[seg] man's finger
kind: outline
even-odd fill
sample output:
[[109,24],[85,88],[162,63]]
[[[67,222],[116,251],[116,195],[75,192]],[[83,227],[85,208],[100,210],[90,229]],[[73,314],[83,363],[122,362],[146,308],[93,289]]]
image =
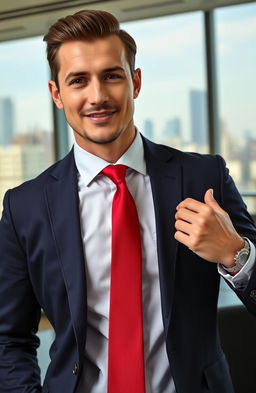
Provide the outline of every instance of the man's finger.
[[178,210],[182,208],[188,209],[197,213],[199,213],[205,207],[205,203],[203,203],[191,198],[187,198],[181,202],[180,203],[177,207],[177,211]]
[[187,221],[177,220],[175,224],[175,227],[177,231],[180,231],[186,234],[190,235],[190,234],[192,230],[192,226],[191,224],[186,222]]
[[189,247],[189,241],[190,237],[186,234],[180,231],[176,231],[178,232],[175,232],[174,236],[176,240],[185,245],[188,247]]
[[175,217],[175,219],[178,220],[183,220],[190,223],[194,222],[195,218],[198,213],[195,213],[195,212],[185,208],[181,208],[176,212]]
[[218,203],[214,198],[213,193],[213,189],[208,189],[205,194],[204,198],[205,204],[206,204],[210,207],[216,212],[223,215],[227,215],[227,213],[222,209]]

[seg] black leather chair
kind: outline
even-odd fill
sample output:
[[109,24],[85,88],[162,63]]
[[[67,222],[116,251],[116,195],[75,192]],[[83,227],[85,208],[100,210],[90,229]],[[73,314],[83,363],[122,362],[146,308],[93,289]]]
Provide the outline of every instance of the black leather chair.
[[256,355],[256,318],[248,312],[243,305],[235,305],[218,309],[218,319],[220,335],[222,346],[230,366],[231,375],[236,393],[256,393],[256,363],[255,359]]

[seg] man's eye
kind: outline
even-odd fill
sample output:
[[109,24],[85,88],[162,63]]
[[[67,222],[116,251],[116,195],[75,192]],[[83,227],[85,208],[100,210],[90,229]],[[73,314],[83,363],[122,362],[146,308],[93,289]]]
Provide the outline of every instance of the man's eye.
[[85,82],[84,78],[78,78],[71,80],[70,85],[78,85]]
[[106,80],[110,80],[121,79],[122,77],[121,75],[117,74],[107,74],[105,77]]

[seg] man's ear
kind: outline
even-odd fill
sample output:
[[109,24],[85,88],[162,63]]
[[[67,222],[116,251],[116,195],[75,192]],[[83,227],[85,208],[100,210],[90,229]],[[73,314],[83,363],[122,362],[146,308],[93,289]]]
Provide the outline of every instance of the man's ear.
[[134,71],[133,80],[134,92],[133,97],[136,98],[138,97],[141,87],[141,68],[140,70],[139,68]]
[[49,90],[53,100],[58,109],[63,109],[63,106],[59,91],[59,90],[56,84],[57,83],[52,80],[51,79],[48,83]]

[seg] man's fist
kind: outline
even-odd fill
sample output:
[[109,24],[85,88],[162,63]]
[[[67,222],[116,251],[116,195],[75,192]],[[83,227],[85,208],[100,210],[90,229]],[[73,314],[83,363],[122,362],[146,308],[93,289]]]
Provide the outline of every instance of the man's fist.
[[244,246],[244,241],[236,231],[232,223],[228,214],[222,209],[214,198],[212,189],[208,189],[204,196],[205,203],[189,198],[186,199],[177,206],[177,211],[175,217],[176,221],[175,226],[176,230],[175,235],[175,239],[185,245],[196,254],[210,262],[221,263],[227,267],[234,267],[234,259],[236,252]]

